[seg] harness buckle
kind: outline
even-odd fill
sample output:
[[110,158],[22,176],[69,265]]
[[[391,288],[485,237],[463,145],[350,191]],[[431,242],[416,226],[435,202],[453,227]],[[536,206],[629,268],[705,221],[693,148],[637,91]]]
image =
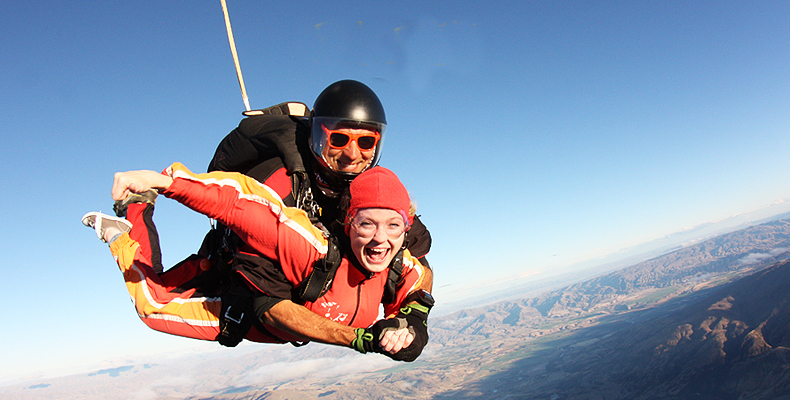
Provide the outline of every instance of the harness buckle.
[[244,316],[244,312],[242,311],[238,317],[233,317],[230,313],[233,307],[228,305],[228,309],[227,307],[224,317],[225,316],[226,321],[230,321],[235,323],[237,324],[241,324],[241,320],[242,322]]

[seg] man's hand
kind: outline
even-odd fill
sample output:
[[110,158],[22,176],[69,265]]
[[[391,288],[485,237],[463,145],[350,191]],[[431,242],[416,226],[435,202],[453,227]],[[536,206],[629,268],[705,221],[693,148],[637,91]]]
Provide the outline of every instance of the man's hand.
[[168,188],[173,181],[171,177],[154,171],[142,170],[137,171],[132,171],[115,173],[112,191],[112,198],[115,200],[123,200],[131,193],[142,193],[151,189],[155,189],[160,191]]

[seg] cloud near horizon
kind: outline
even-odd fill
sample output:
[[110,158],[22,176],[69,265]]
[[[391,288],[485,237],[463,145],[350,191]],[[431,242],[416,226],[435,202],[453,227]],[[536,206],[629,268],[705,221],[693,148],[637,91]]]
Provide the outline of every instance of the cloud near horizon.
[[749,254],[745,256],[739,260],[740,263],[746,265],[756,264],[757,263],[776,256],[787,251],[789,248],[776,248],[767,253],[755,253]]
[[261,386],[286,383],[298,379],[302,380],[310,378],[323,380],[333,378],[352,379],[355,374],[362,372],[368,372],[386,368],[392,366],[392,361],[380,355],[360,355],[355,354],[336,358],[322,358],[303,360],[292,362],[276,362],[251,371],[243,376],[239,377],[237,382],[238,386]]

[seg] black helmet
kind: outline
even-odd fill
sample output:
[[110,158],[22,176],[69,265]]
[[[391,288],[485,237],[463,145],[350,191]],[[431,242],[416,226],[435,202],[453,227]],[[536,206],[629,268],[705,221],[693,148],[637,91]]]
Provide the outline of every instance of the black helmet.
[[369,164],[363,171],[376,165],[379,159],[386,126],[386,119],[384,110],[380,101],[374,92],[367,86],[360,82],[352,80],[343,80],[334,83],[327,87],[317,98],[314,104],[312,113],[311,126],[312,133],[310,146],[314,157],[317,171],[327,184],[333,187],[345,186],[359,174],[333,170],[326,161],[324,151],[328,144],[328,138],[327,130],[346,129],[364,129],[379,133],[379,137],[374,147],[374,153]]

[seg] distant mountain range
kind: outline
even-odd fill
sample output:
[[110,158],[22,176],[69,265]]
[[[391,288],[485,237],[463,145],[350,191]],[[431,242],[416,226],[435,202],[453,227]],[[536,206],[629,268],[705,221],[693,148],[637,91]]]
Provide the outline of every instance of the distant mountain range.
[[349,350],[313,344],[297,350],[286,346],[260,346],[260,350],[243,352],[227,348],[211,356],[198,356],[156,364],[129,365],[88,374],[30,383],[13,387],[0,387],[0,397],[9,399],[46,398],[88,399],[108,397],[166,399],[355,399],[359,398],[462,399],[480,398],[501,399],[790,399],[790,220],[782,219],[715,237],[592,279],[538,295],[461,311],[430,320],[431,343],[415,363],[394,363],[379,355],[356,355]]
[[[703,399],[790,398],[790,260],[790,220],[777,220],[708,240],[606,275],[532,298],[498,304],[483,309],[462,311],[437,323],[434,337],[437,341],[474,343],[474,339],[464,338],[464,334],[500,340],[527,354],[499,372],[466,382],[464,388],[442,394],[437,398],[505,397],[506,393],[518,398],[588,399]],[[510,338],[536,338],[534,345],[524,345]]]
[[[784,261],[733,282],[662,302],[658,305],[616,314],[606,314],[583,320],[555,317],[560,322],[535,335],[545,340],[530,345],[518,345],[507,338],[500,339],[505,343],[512,343],[518,352],[531,351],[498,371],[464,383],[463,387],[441,394],[435,398],[515,398],[592,399],[790,399],[790,290],[790,261]],[[517,330],[503,331],[497,326],[517,324],[525,316],[536,316],[538,310],[513,304],[484,313],[470,333],[486,335],[489,340],[498,335],[520,335]]]
[[489,304],[506,300],[520,299],[529,296],[536,296],[548,290],[565,287],[571,284],[595,277],[606,272],[618,271],[657,257],[698,244],[704,241],[738,231],[743,230],[775,221],[790,219],[790,198],[751,212],[738,214],[724,219],[687,228],[660,238],[629,247],[621,248],[606,256],[581,262],[560,268],[564,273],[552,275],[548,272],[538,276],[532,275],[527,278],[516,279],[500,285],[493,291],[451,304],[439,304],[438,311],[444,314],[472,307],[476,304]]
[[716,237],[695,245],[681,248],[665,255],[642,262],[630,267],[559,290],[545,294],[528,302],[547,316],[571,312],[591,312],[597,307],[607,306],[613,303],[630,306],[629,297],[646,290],[655,290],[698,281],[706,282],[715,277],[730,277],[734,274],[740,276],[756,269],[760,265],[779,259],[790,249],[790,220],[777,220],[771,222]]

